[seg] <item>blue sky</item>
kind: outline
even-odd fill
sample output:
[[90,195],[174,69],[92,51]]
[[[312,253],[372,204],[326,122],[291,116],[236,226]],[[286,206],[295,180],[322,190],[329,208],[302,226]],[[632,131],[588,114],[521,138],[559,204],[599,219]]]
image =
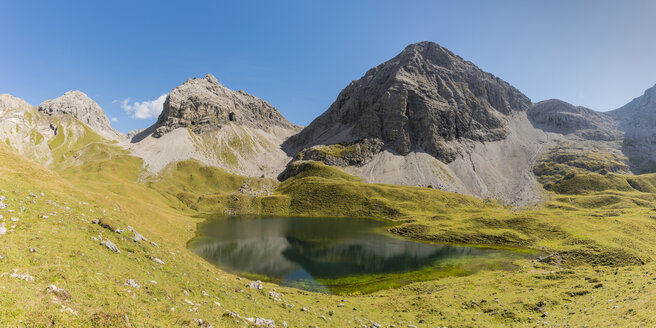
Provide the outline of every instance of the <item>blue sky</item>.
[[305,125],[328,108],[342,88],[374,66],[394,56],[408,44],[425,40],[437,42],[489,72],[511,83],[534,101],[555,98],[603,111],[620,107],[656,83],[656,43],[652,40],[656,25],[656,1],[351,1],[179,1],[0,1],[0,93],[10,93],[35,105],[71,90],[82,90],[102,106],[110,117],[116,118],[115,127],[124,132],[152,124],[157,118],[140,119],[134,116],[153,116],[151,102],[191,77],[213,73],[221,83],[234,90],[242,89],[273,104],[292,122]]

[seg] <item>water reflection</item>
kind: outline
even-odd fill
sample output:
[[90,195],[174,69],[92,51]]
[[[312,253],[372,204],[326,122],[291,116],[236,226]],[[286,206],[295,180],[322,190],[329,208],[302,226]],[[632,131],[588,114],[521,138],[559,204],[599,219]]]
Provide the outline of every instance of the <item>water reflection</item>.
[[372,220],[356,219],[276,217],[227,217],[207,221],[199,226],[199,235],[189,243],[190,249],[209,261],[224,269],[266,276],[287,285],[304,285],[306,289],[322,289],[316,279],[334,279],[367,274],[392,274],[414,271],[430,266],[442,266],[480,258],[498,258],[506,256],[511,252],[498,250],[420,243],[394,237],[384,232],[385,223]]

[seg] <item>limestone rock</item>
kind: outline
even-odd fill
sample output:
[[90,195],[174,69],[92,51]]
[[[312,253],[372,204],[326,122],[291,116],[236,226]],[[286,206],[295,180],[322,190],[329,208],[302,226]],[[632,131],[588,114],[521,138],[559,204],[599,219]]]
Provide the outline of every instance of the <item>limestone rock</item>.
[[150,255],[151,260],[158,264],[163,265],[165,264],[165,262],[158,258],[151,256]]
[[107,239],[105,239],[101,241],[101,244],[108,248],[110,250],[117,253],[120,253],[120,251],[116,245],[114,243]]
[[222,126],[230,122],[263,130],[268,130],[275,126],[290,129],[294,128],[293,124],[286,120],[278,110],[267,102],[250,95],[243,91],[233,91],[220,84],[213,75],[208,74],[202,79],[190,79],[173,90],[167,97],[152,136],[157,138],[177,128],[188,127],[197,134],[218,129]]
[[136,281],[135,279],[128,279],[125,284],[127,286],[129,286],[136,289],[140,288],[140,286]]
[[256,317],[254,323],[254,325],[257,327],[268,328],[276,328],[274,320],[261,318],[260,317]]
[[123,135],[118,132],[112,127],[110,122],[102,108],[84,93],[80,91],[70,91],[57,98],[45,101],[39,105],[38,111],[49,115],[60,114],[68,114],[76,118],[93,129],[97,133],[106,138],[116,140],[124,139]]
[[60,299],[64,300],[68,300],[72,298],[69,292],[64,289],[60,288],[59,288],[55,285],[49,285],[46,289],[47,294],[48,293],[52,293],[53,294]]
[[251,281],[253,282],[249,283],[248,287],[253,289],[260,290],[263,288],[262,282],[259,280],[255,281]]

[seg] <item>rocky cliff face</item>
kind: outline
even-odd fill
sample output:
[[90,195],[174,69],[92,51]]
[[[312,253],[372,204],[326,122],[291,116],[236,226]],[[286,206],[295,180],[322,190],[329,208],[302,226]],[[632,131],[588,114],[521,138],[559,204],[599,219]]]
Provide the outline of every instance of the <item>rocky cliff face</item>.
[[115,130],[112,126],[103,109],[85,94],[80,91],[70,91],[57,98],[45,101],[38,106],[38,111],[48,115],[61,114],[68,114],[76,118],[90,127],[96,132],[102,136],[109,139],[119,140],[125,137]]
[[622,150],[629,158],[632,170],[636,173],[647,173],[656,172],[656,85],[645,91],[643,95],[634,99],[624,106],[608,113],[619,122],[620,129],[626,133],[623,141]]
[[171,163],[183,160],[194,159],[206,164],[223,168],[232,173],[241,175],[274,177],[284,170],[286,164],[291,158],[281,149],[281,145],[289,136],[298,132],[299,128],[285,119],[277,109],[265,101],[241,91],[233,91],[220,84],[213,75],[208,75],[200,79],[196,78],[190,79],[170,92],[164,104],[163,110],[155,124],[147,129],[129,132],[131,142],[128,146],[134,155],[141,157],[151,171],[158,172]]
[[401,155],[418,150],[423,151],[445,162],[452,162],[459,153],[448,143],[455,140],[496,141],[504,139],[508,133],[506,116],[518,111],[525,111],[531,104],[530,99],[502,80],[481,70],[473,64],[432,42],[423,42],[410,45],[394,58],[370,70],[360,79],[353,82],[343,90],[329,109],[300,133],[289,140],[286,147],[294,152],[316,145],[351,144],[363,139],[379,139],[388,148]]
[[528,116],[534,124],[540,127],[557,133],[566,134],[573,134],[583,139],[611,141],[620,139],[622,134],[618,129],[618,123],[609,115],[605,113],[597,112],[591,109],[580,106],[575,106],[561,100],[554,99],[539,102],[533,105],[528,111]]
[[188,127],[195,133],[199,134],[218,129],[230,122],[243,126],[264,130],[269,130],[275,127],[281,127],[287,129],[292,129],[296,127],[283,117],[278,110],[267,102],[241,91],[233,91],[220,84],[213,75],[207,75],[201,79],[189,79],[183,84],[177,87],[168,95],[162,111],[154,128],[153,136],[158,138],[177,128]]

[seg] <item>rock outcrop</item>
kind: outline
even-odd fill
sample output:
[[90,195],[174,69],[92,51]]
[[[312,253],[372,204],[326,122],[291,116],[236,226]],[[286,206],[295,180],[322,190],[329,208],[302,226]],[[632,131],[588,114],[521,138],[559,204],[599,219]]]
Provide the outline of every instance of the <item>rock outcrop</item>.
[[605,113],[598,112],[588,108],[580,106],[575,106],[563,101],[555,99],[535,103],[528,111],[528,116],[535,125],[553,132],[564,134],[573,134],[584,139],[611,141],[620,139],[622,134],[618,129],[618,124],[612,117]]
[[103,109],[95,102],[84,93],[80,91],[69,91],[60,97],[42,102],[38,107],[38,111],[48,115],[63,114],[69,114],[90,127],[98,134],[106,138],[116,140],[120,140],[125,137],[113,128]]
[[236,124],[263,130],[269,130],[273,127],[281,127],[287,129],[294,129],[294,125],[283,117],[278,110],[267,102],[250,95],[243,91],[233,91],[220,84],[213,75],[208,74],[202,79],[193,78],[188,80],[183,84],[175,88],[166,99],[163,110],[159,117],[152,135],[157,138],[177,128],[188,127],[195,133],[199,134],[221,128],[225,124],[232,122]]
[[401,155],[406,155],[412,151],[423,151],[444,162],[452,162],[459,152],[450,145],[450,141],[465,139],[477,141],[496,141],[504,139],[508,133],[506,117],[514,112],[527,110],[531,104],[530,99],[506,82],[486,72],[437,44],[430,42],[422,42],[410,45],[394,58],[370,70],[360,79],[353,82],[343,90],[328,110],[297,135],[291,138],[286,145],[290,151],[295,152],[315,145],[348,144],[364,139],[377,139],[383,142],[385,147]]
[[608,113],[619,122],[620,129],[626,133],[622,145],[622,150],[629,158],[631,168],[634,173],[647,173],[656,172],[656,84],[654,86],[646,90],[643,95],[634,99],[630,102],[622,107]]
[[379,139],[365,139],[351,144],[343,145],[333,145],[327,146],[321,145],[315,146],[305,149],[297,154],[293,160],[305,160],[320,161],[332,166],[362,166],[372,160],[382,149],[384,145]]

